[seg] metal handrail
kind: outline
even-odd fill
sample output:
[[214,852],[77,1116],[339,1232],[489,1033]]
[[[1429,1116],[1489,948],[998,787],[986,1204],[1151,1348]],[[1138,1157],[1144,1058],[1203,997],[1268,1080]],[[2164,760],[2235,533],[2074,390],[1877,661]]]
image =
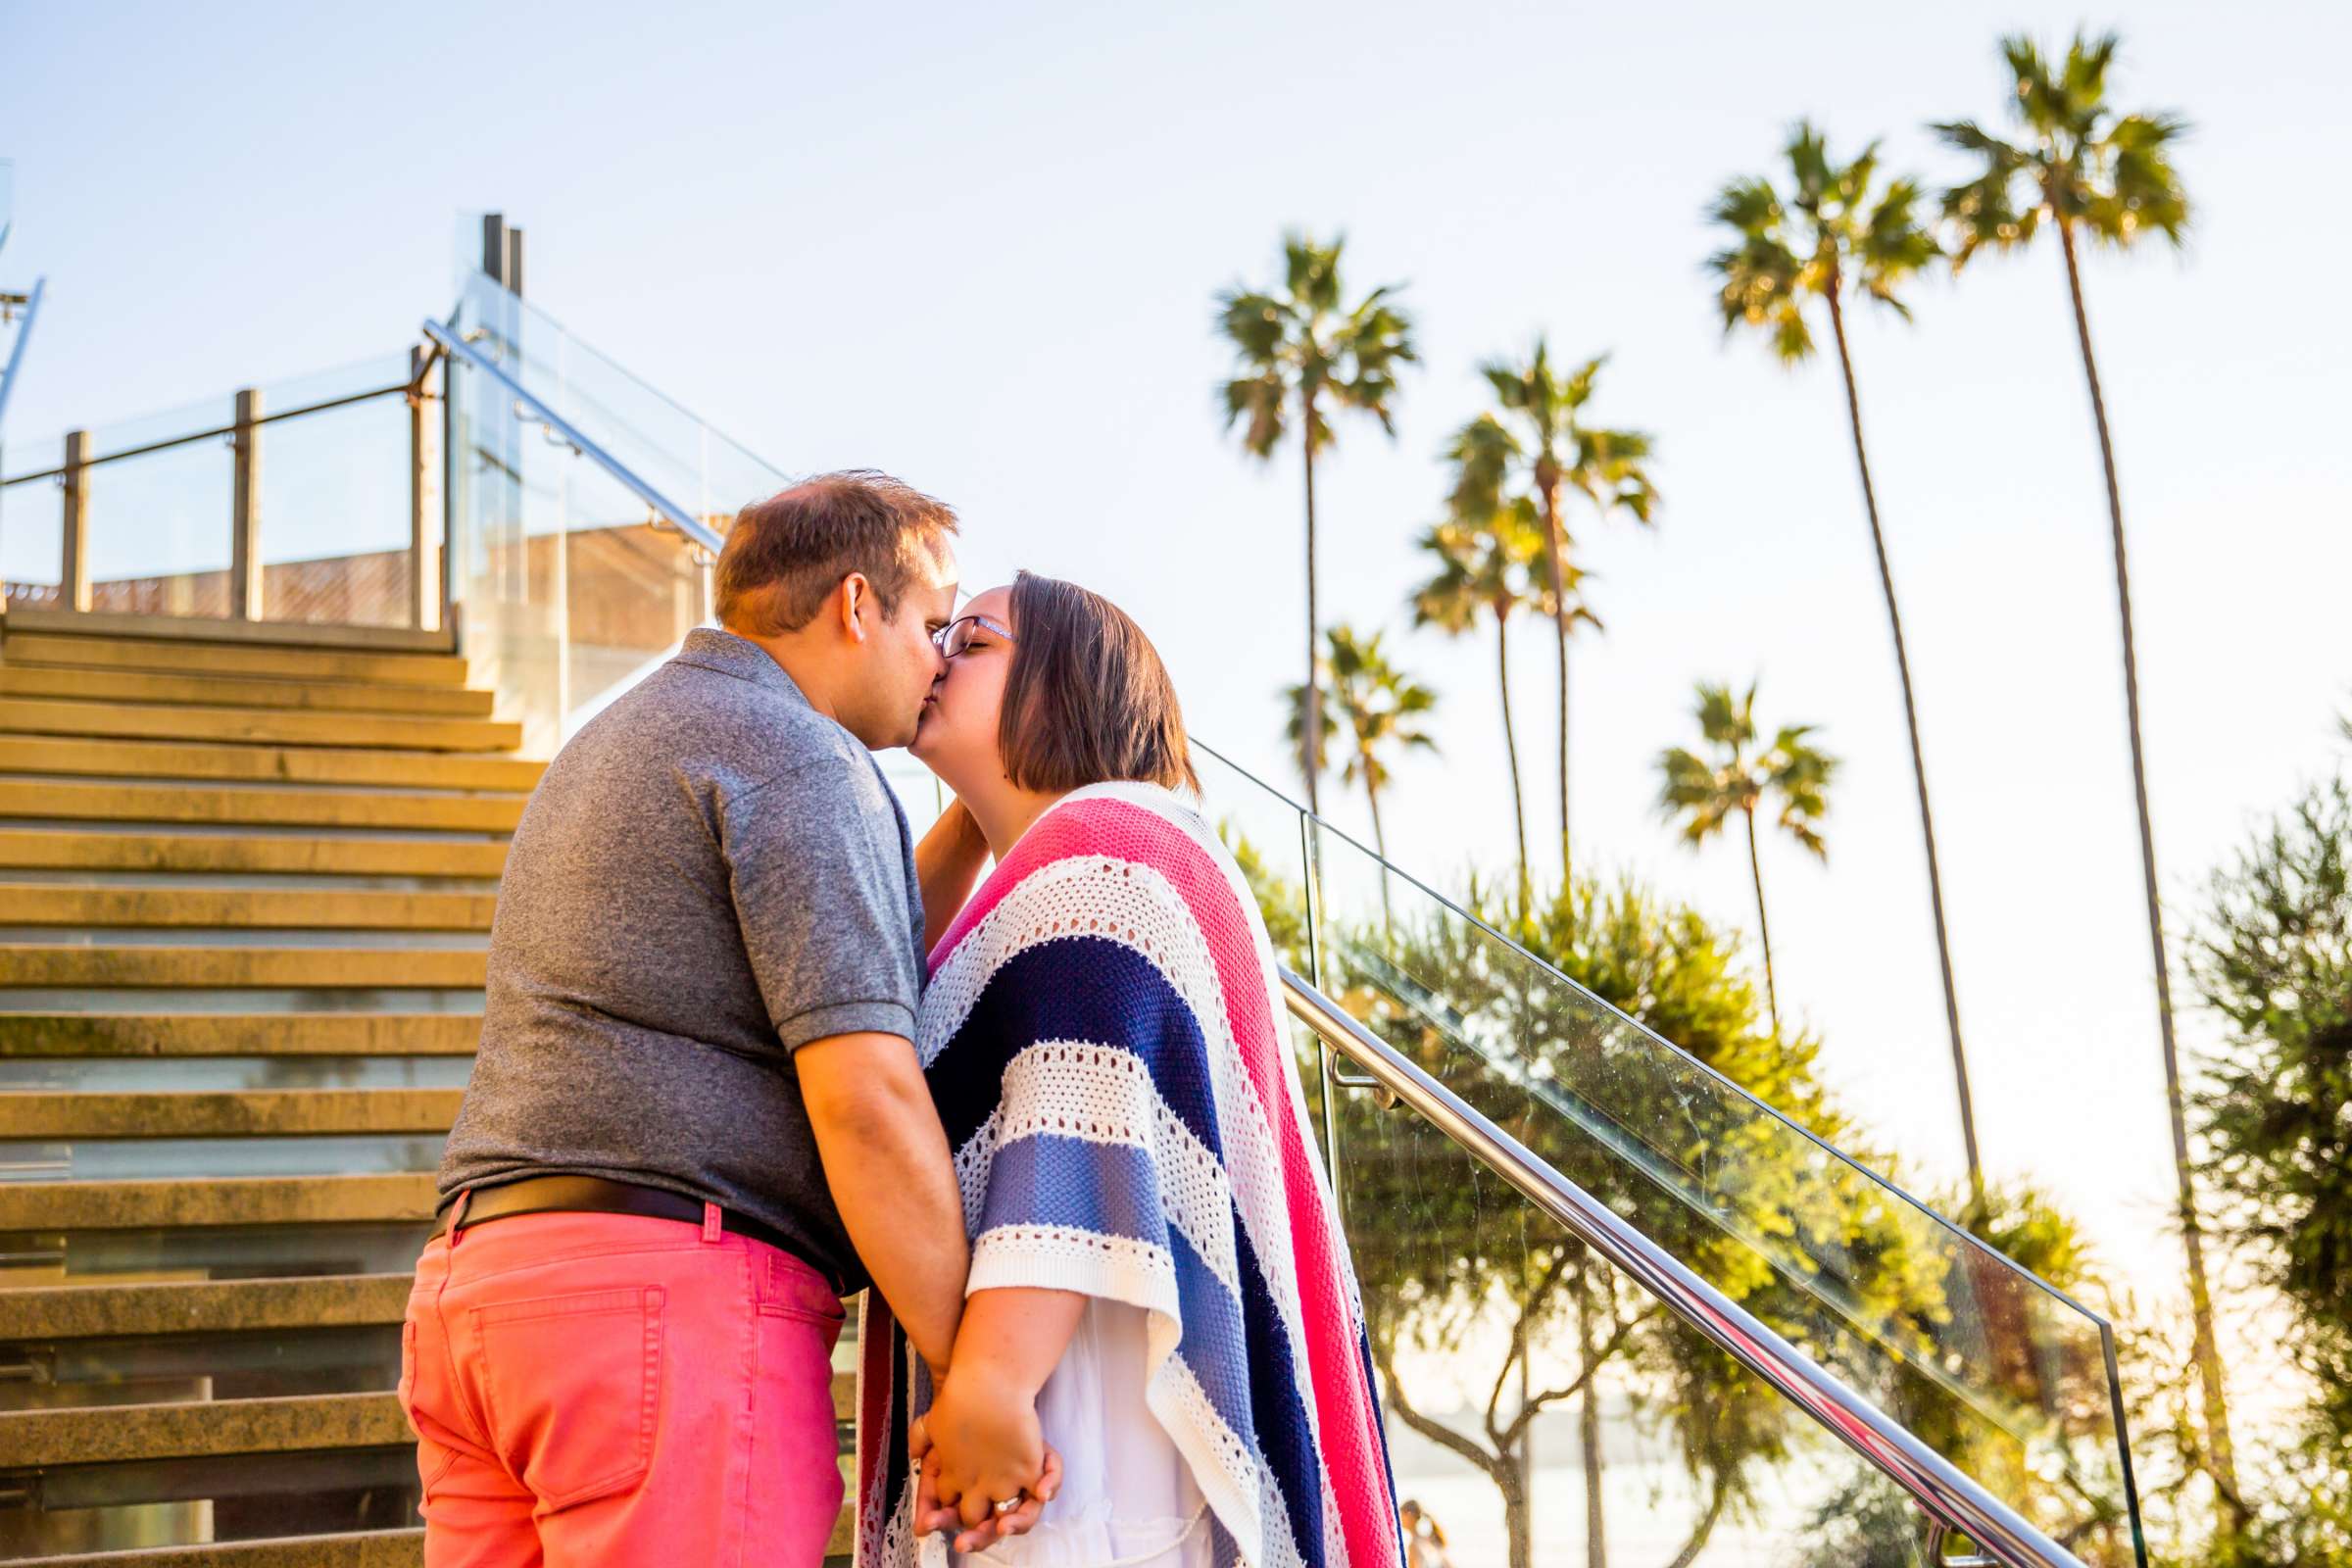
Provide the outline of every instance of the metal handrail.
[[448,355],[492,379],[531,412],[532,417],[609,474],[689,541],[715,555],[722,546],[721,537],[690,511],[670,501],[543,401],[450,326],[428,319],[422,324],[425,336]]
[[1814,1419],[1910,1495],[1934,1524],[1964,1535],[1993,1560],[2012,1568],[2084,1568],[2077,1558],[1838,1379],[1528,1149],[1288,967],[1280,971],[1287,1008],[1327,1044],[1370,1072],[1384,1088],[1493,1170],[1583,1243]]
[[[368,401],[416,392],[415,381],[407,380],[394,384],[260,416],[250,421],[250,427],[255,428]],[[208,440],[235,436],[241,427],[233,422],[94,457],[77,466],[84,469]],[[0,479],[0,487],[63,476],[69,471],[69,466],[61,466]]]

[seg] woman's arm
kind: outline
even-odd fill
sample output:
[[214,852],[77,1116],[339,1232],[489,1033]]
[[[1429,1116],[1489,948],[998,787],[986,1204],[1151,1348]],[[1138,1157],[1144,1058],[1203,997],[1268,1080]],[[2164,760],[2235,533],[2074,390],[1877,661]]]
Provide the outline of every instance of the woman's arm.
[[915,848],[915,862],[925,917],[924,951],[934,948],[953,919],[967,900],[988,858],[988,844],[974,818],[960,800],[954,800]]
[[931,1479],[940,1504],[955,1507],[967,1530],[991,1518],[994,1502],[1014,1496],[1037,1482],[1045,1461],[1035,1409],[1035,1398],[1074,1336],[1088,1298],[1081,1293],[1027,1287],[982,1289],[969,1297],[955,1343],[951,1367],[924,1421],[937,1468]]

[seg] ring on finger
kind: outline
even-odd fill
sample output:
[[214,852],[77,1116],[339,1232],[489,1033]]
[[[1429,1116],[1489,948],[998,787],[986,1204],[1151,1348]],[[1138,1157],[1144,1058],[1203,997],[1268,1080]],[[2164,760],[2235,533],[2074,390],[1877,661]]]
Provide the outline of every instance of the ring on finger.
[[992,1509],[995,1514],[1002,1515],[1011,1512],[1018,1507],[1023,1499],[1021,1494],[1017,1494],[1014,1496],[997,1501],[992,1504]]

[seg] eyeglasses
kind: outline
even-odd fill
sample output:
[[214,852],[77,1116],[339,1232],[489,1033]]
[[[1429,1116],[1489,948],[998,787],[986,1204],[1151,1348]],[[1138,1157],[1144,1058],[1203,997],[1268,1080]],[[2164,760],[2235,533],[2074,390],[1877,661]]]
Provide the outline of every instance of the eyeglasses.
[[992,617],[980,614],[967,614],[956,618],[933,634],[932,640],[944,658],[953,660],[969,650],[974,630],[984,631],[1009,644],[1016,640],[1007,628]]

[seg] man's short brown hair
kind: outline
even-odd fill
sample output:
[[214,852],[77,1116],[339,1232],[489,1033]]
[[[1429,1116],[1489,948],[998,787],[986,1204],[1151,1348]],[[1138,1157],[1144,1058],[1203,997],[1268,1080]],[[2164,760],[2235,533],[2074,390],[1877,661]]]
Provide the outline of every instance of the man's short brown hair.
[[885,615],[895,615],[902,598],[915,580],[920,557],[936,553],[944,537],[958,531],[952,508],[877,470],[856,469],[817,475],[740,511],[728,532],[714,571],[715,612],[722,625],[771,637],[806,626],[847,575],[858,572],[870,583]]
[[1018,788],[1060,793],[1094,783],[1126,779],[1199,791],[1178,699],[1160,657],[1138,625],[1111,602],[1075,584],[1023,571],[1017,577],[1009,599],[1015,636],[1002,699],[999,747],[1008,778]]

